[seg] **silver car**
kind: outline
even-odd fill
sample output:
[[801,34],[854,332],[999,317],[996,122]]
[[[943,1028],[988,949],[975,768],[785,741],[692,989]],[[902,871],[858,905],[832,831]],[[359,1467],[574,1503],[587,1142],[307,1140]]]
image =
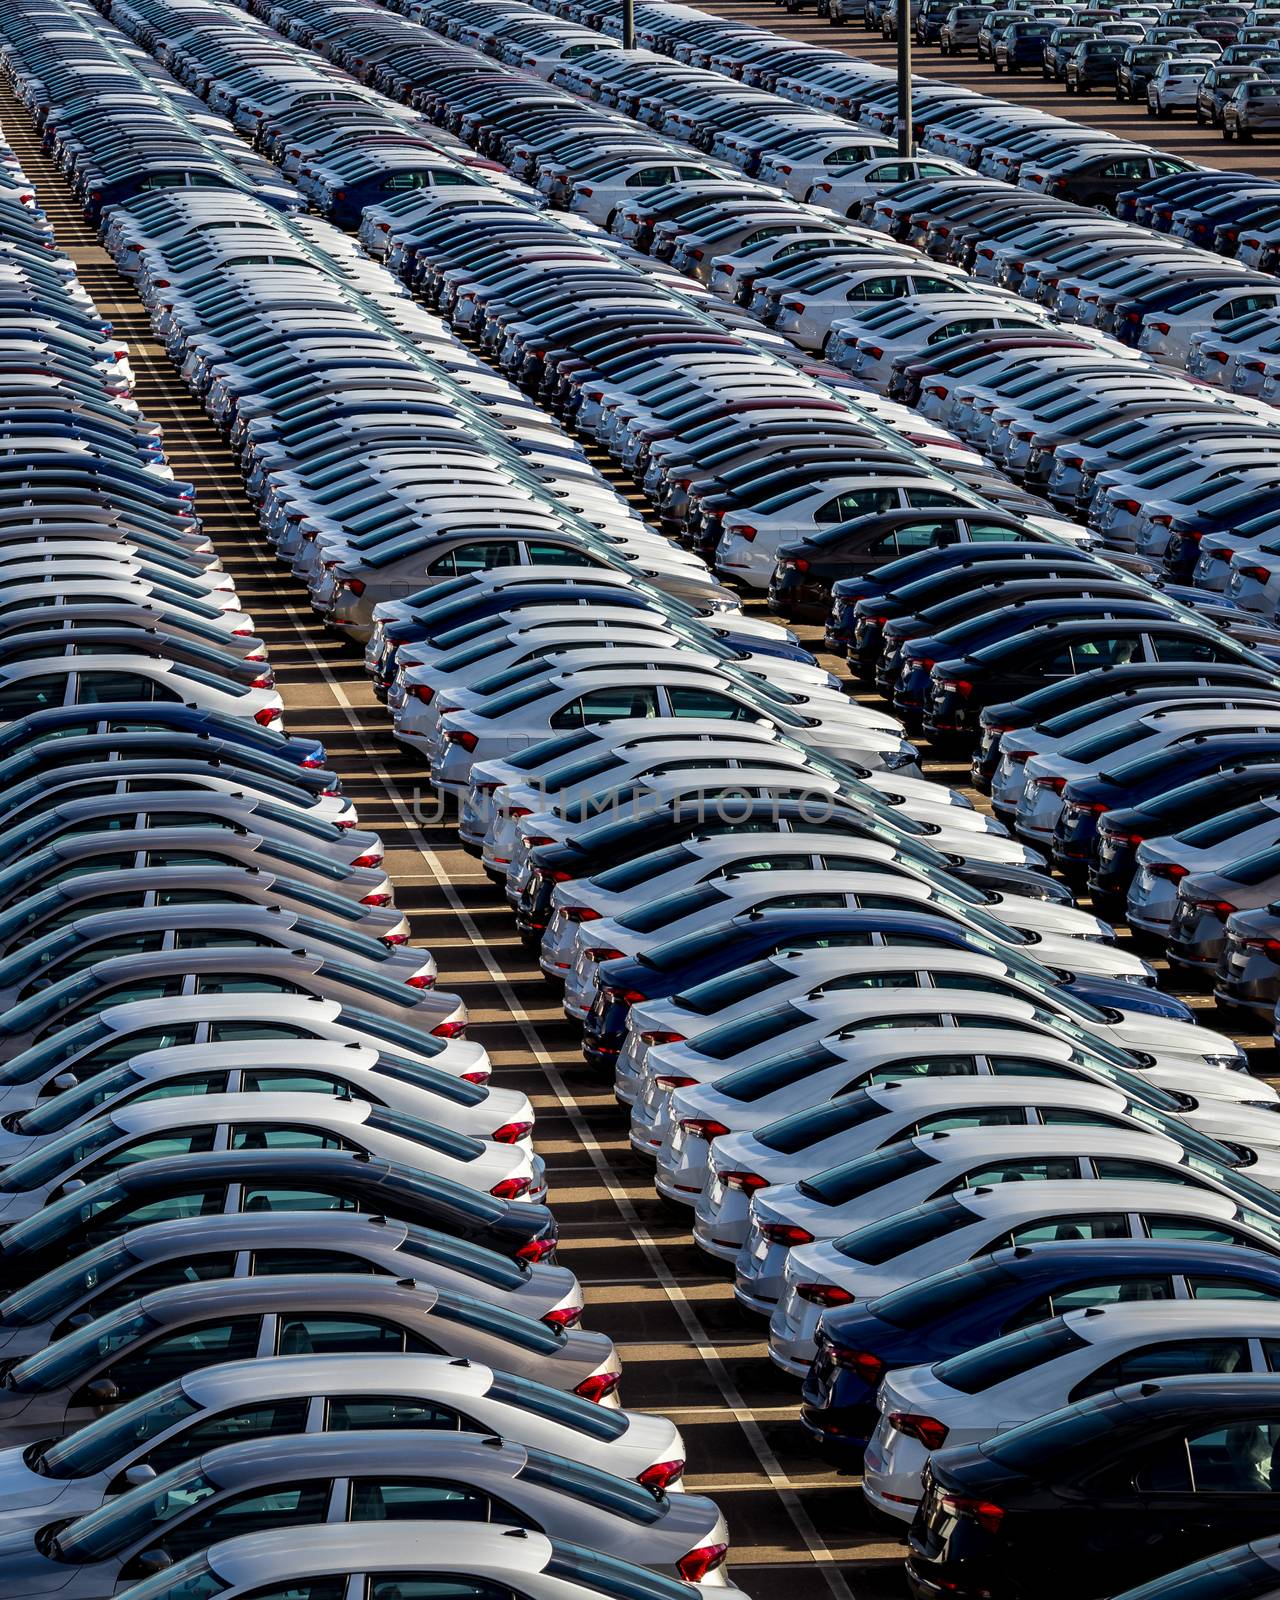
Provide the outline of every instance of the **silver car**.
[[677,1428],[666,1418],[604,1407],[476,1362],[461,1363],[438,1355],[347,1353],[224,1363],[179,1377],[36,1453],[16,1447],[0,1453],[0,1530],[7,1532],[82,1515],[180,1465],[228,1443],[288,1435],[421,1430],[486,1434],[548,1450],[600,1471],[635,1480],[650,1492],[680,1489],[686,1446]]
[[245,1527],[246,1516],[261,1530],[343,1521],[377,1523],[406,1518],[513,1524],[563,1538],[572,1534],[606,1555],[630,1559],[677,1578],[682,1558],[711,1544],[727,1545],[727,1525],[714,1502],[701,1496],[652,1490],[538,1447],[476,1433],[403,1432],[394,1430],[292,1435],[227,1444],[173,1468],[51,1534],[35,1527],[0,1535],[0,1567],[25,1600],[61,1594],[67,1600],[108,1600],[123,1581],[153,1573],[164,1559],[180,1560]]

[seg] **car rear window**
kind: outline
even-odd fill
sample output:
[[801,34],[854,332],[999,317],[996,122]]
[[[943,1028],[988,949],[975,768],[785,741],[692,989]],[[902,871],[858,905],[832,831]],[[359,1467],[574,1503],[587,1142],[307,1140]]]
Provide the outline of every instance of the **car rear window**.
[[889,1146],[800,1181],[796,1187],[805,1196],[831,1206],[837,1206],[877,1190],[936,1164],[932,1157],[913,1142]]
[[686,1010],[706,1016],[725,1010],[750,997],[759,995],[785,983],[794,975],[768,961],[753,964],[736,972],[709,980],[674,995],[674,1003]]
[[694,1042],[698,1053],[714,1060],[728,1060],[740,1053],[790,1032],[805,1019],[803,1014],[788,1006],[754,1012],[736,1022],[723,1025],[709,1030]]
[[770,1062],[740,1069],[720,1080],[716,1088],[729,1099],[746,1104],[754,1103],[781,1088],[788,1087],[829,1066],[839,1063],[842,1058],[820,1044],[790,1053]]
[[644,908],[619,919],[619,926],[638,933],[655,932],[726,902],[729,898],[719,890],[705,885],[692,890],[687,890],[664,897]]
[[888,1114],[888,1108],[866,1092],[856,1091],[824,1105],[799,1112],[770,1124],[757,1132],[756,1138],[764,1147],[782,1154],[796,1153],[834,1135],[847,1131]]
[[989,1295],[998,1285],[1004,1274],[988,1263],[965,1263],[893,1291],[868,1303],[867,1311],[905,1330],[913,1330],[952,1317]]
[[898,1215],[853,1231],[835,1241],[835,1248],[843,1257],[871,1265],[879,1265],[965,1227],[975,1220],[973,1211],[953,1199],[944,1199],[913,1208]]
[[1070,1328],[1063,1319],[1059,1318],[1006,1336],[940,1363],[933,1368],[934,1377],[965,1394],[978,1394],[1020,1374],[1084,1347],[1088,1342]]

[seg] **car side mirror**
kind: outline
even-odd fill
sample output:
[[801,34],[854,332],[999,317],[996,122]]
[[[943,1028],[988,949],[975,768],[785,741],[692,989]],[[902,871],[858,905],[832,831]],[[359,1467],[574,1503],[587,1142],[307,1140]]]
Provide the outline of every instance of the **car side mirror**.
[[152,1482],[157,1476],[156,1469],[145,1462],[137,1462],[126,1468],[112,1479],[107,1492],[114,1494],[119,1494]]
[[56,1198],[61,1198],[79,1191],[87,1187],[86,1181],[81,1178],[71,1178],[57,1188],[54,1193]]
[[75,1074],[69,1071],[57,1074],[51,1081],[45,1093],[63,1093],[78,1086],[79,1080]]
[[90,1405],[104,1409],[112,1406],[119,1402],[121,1398],[119,1387],[113,1379],[103,1377],[95,1379],[88,1383],[83,1391],[86,1400]]
[[164,1549],[155,1547],[141,1552],[125,1565],[121,1571],[121,1577],[131,1580],[142,1579],[159,1574],[173,1565],[172,1559]]

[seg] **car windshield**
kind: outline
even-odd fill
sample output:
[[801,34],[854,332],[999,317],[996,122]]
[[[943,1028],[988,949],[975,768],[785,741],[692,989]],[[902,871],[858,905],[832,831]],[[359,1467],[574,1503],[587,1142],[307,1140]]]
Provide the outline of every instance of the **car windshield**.
[[4,1380],[7,1387],[20,1393],[46,1392],[74,1383],[87,1368],[138,1339],[156,1325],[148,1314],[129,1304],[54,1342],[43,1351],[26,1359],[13,1368]]
[[121,1131],[107,1118],[95,1124],[71,1129],[34,1152],[11,1164],[0,1177],[0,1193],[15,1193],[37,1189],[46,1185],[68,1168],[76,1165],[121,1137]]
[[[15,1126],[25,1137],[46,1136],[82,1123],[88,1113],[106,1100],[146,1080],[128,1064],[124,1064],[89,1076],[76,1086],[42,1101],[28,1111],[17,1115]],[[168,1093],[183,1093],[181,1085],[167,1085]]]
[[[229,1592],[229,1585],[211,1571],[205,1553],[198,1553],[131,1587],[131,1600],[213,1600]],[[322,1587],[327,1580],[312,1580],[304,1589],[291,1591],[299,1597],[305,1593],[307,1600],[333,1600],[346,1592],[346,1577],[336,1577],[328,1581],[328,1588]],[[288,1595],[292,1592],[286,1589],[283,1594]]]
[[207,1477],[198,1462],[184,1463],[160,1475],[154,1481],[106,1503],[103,1507],[73,1521],[56,1536],[57,1554],[68,1564],[86,1564],[104,1560],[136,1539],[154,1534],[157,1542],[163,1543],[163,1525],[219,1492],[216,1484]]
[[134,1263],[135,1257],[122,1241],[109,1241],[79,1256],[17,1290],[0,1303],[0,1324],[5,1327],[28,1326],[52,1320],[86,1294],[110,1280]]
[[30,1461],[42,1475],[57,1479],[78,1479],[109,1471],[122,1456],[132,1454],[138,1446],[160,1435],[200,1410],[199,1404],[185,1396],[180,1378],[139,1398],[117,1410],[79,1429],[67,1438],[47,1447]]

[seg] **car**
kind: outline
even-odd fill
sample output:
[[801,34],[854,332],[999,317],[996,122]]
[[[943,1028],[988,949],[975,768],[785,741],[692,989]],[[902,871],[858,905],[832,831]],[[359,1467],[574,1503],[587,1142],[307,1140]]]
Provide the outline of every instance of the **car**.
[[813,1359],[815,1327],[823,1310],[885,1293],[988,1249],[1058,1240],[1184,1236],[1191,1226],[1210,1242],[1253,1245],[1274,1254],[1273,1221],[1251,1208],[1236,1206],[1224,1196],[1158,1184],[1106,1180],[1066,1187],[1052,1181],[990,1186],[933,1200],[829,1243],[802,1244],[787,1254],[784,1292],[770,1315],[770,1358],[784,1370],[802,1377]]
[[1242,142],[1251,141],[1258,133],[1280,126],[1280,85],[1271,79],[1248,79],[1237,85],[1222,107],[1221,124],[1223,139],[1228,142],[1237,138]]
[[990,1406],[994,1405],[1006,1428],[1034,1420],[1093,1395],[1103,1394],[1153,1376],[1162,1379],[1186,1373],[1269,1373],[1263,1354],[1280,1307],[1266,1302],[1228,1302],[1224,1305],[1183,1302],[1101,1305],[1069,1310],[943,1361],[886,1374],[878,1398],[880,1416],[864,1457],[863,1493],[876,1508],[909,1524],[922,1498],[921,1472],[934,1453],[948,1444],[956,1448],[992,1437]]
[[816,1357],[804,1383],[801,1421],[815,1440],[857,1452],[870,1437],[879,1415],[875,1396],[884,1373],[942,1360],[1076,1309],[1153,1301],[1165,1306],[1217,1301],[1218,1297],[1271,1301],[1279,1284],[1278,1263],[1254,1249],[1169,1238],[1161,1240],[1041,1243],[1002,1250],[943,1271],[868,1302],[831,1310],[819,1321]]
[[[313,1528],[303,1543],[292,1529],[229,1538],[136,1586],[132,1600],[174,1600],[197,1584],[236,1600],[263,1593],[264,1584],[305,1585],[308,1592],[323,1593],[322,1583],[334,1594],[349,1582],[363,1583],[377,1600],[407,1593],[418,1580],[437,1584],[442,1573],[460,1583],[492,1582],[535,1600],[609,1600],[623,1583],[636,1600],[682,1600],[692,1587],[701,1593],[698,1577],[716,1557],[706,1550],[685,1563],[686,1578],[676,1581],[573,1543],[553,1542],[541,1533],[508,1527],[454,1529],[434,1521],[397,1523],[383,1532],[374,1546],[365,1531],[350,1523]],[[717,1595],[734,1600],[743,1593],[727,1581],[707,1586]]]
[[[1175,1377],[1127,1386],[1055,1412],[980,1445],[938,1454],[909,1535],[908,1584],[917,1597],[931,1594],[962,1561],[967,1583],[999,1582],[1009,1594],[1027,1593],[1025,1573],[1041,1593],[1098,1595],[1166,1574],[1185,1562],[1238,1541],[1271,1534],[1273,1518],[1267,1471],[1280,1397],[1274,1376]],[[1074,1554],[1067,1583],[1043,1571],[1046,1527],[1057,1527],[1063,1493],[1075,1496],[1092,1529],[1087,1548]],[[1194,1530],[1181,1519],[1191,1506],[1203,1510],[1207,1518]]]

